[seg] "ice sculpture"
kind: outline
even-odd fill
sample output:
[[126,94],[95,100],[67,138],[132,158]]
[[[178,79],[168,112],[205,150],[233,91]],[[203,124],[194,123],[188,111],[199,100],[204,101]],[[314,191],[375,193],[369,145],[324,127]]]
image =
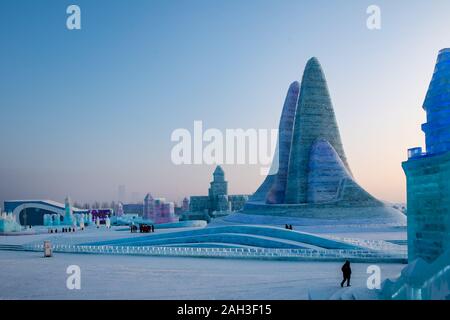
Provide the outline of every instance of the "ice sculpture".
[[82,229],[86,228],[85,227],[85,214],[80,214],[79,217],[80,217],[79,222],[79,227]]
[[274,159],[273,167],[277,167],[278,171],[267,176],[263,183],[245,205],[243,213],[261,215],[280,215],[296,217],[337,219],[348,218],[384,219],[388,222],[405,225],[405,217],[401,212],[387,206],[364,190],[355,180],[350,170],[341,140],[325,76],[319,62],[316,58],[312,58],[307,62],[300,86],[297,81],[290,85],[284,104],[279,127],[278,150],[278,159]]
[[52,220],[52,216],[48,214],[45,214],[43,217],[43,222],[44,226],[51,226],[53,225]]
[[61,216],[58,214],[53,214],[52,217],[52,224],[53,226],[57,226],[61,225]]
[[0,214],[0,231],[1,233],[12,232],[18,232],[22,230],[22,228],[18,222],[17,224],[16,217],[11,213],[6,213],[4,212]]
[[64,221],[64,225],[68,225],[70,226],[74,225],[75,221],[72,207],[70,197],[66,197],[65,202],[65,213],[63,223]]
[[430,263],[450,248],[450,49],[444,49],[439,52],[435,69],[423,106],[427,114],[427,122],[422,127],[426,137],[426,153],[422,153],[421,147],[410,149],[408,153],[409,159],[402,164],[407,180],[408,253],[410,262],[420,257]]

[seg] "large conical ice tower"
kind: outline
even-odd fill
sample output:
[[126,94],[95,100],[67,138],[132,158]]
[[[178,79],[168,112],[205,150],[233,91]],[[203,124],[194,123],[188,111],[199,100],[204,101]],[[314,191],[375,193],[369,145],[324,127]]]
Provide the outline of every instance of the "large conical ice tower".
[[[278,160],[278,171],[266,177],[263,183],[247,203],[244,209],[244,213],[271,215],[306,216],[312,218],[322,215],[331,218],[335,215],[345,216],[360,215],[364,217],[372,216],[381,217],[388,215],[392,216],[392,211],[362,188],[353,178],[344,150],[339,131],[325,76],[319,61],[315,58],[311,58],[307,63],[303,75],[301,85],[295,82],[289,88],[283,109],[280,121],[278,145]],[[378,208],[374,210],[354,210],[354,208],[370,208]],[[345,208],[339,212],[330,208]]]
[[309,157],[311,149],[315,142],[320,139],[327,141],[336,152],[349,172],[350,171],[341,141],[340,135],[325,77],[320,64],[316,58],[312,58],[308,62],[304,71],[296,113],[295,120],[290,158],[289,162],[288,181],[286,193],[286,203],[294,204],[307,203],[308,183],[308,175]]

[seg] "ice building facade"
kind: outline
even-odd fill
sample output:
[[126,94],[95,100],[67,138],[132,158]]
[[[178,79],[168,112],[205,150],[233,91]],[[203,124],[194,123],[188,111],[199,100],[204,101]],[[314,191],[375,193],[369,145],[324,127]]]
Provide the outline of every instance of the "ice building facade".
[[450,49],[444,49],[439,52],[433,76],[423,105],[427,115],[427,122],[421,126],[425,134],[426,148],[424,153],[421,148],[413,148],[408,150],[408,160],[402,164],[407,180],[407,209],[408,231],[408,256],[410,261],[421,258],[430,263],[450,249]]
[[173,202],[168,202],[163,198],[152,198],[151,194],[147,194],[144,199],[144,212],[143,217],[145,220],[149,220],[156,224],[178,222],[179,218],[175,214],[175,207]]
[[272,170],[244,207],[243,214],[295,217],[305,218],[346,219],[375,219],[379,222],[389,222],[405,224],[405,218],[402,213],[386,205],[367,192],[355,181],[346,158],[324,72],[317,58],[311,58],[306,64],[301,83],[293,82],[288,89],[279,124],[278,159],[274,159],[273,166],[278,170]]
[[17,217],[17,222],[23,225],[44,225],[48,226],[71,225],[78,223],[82,213],[84,216],[85,224],[88,224],[89,210],[80,209],[72,206],[68,197],[64,203],[48,200],[18,200],[4,201],[5,211],[11,213]]

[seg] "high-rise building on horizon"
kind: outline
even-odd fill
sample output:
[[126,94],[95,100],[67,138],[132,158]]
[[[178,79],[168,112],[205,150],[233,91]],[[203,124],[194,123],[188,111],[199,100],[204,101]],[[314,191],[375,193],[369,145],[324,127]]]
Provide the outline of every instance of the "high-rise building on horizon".
[[120,202],[125,203],[127,201],[126,194],[126,189],[125,185],[120,185],[118,186],[118,190],[117,201]]

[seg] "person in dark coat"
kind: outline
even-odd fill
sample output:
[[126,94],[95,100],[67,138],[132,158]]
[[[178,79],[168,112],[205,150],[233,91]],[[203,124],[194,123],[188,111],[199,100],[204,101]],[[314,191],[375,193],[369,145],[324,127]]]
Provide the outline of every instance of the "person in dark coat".
[[347,260],[344,264],[341,269],[343,274],[343,280],[341,283],[341,287],[343,287],[345,282],[347,282],[347,287],[350,287],[350,282],[351,276],[352,270],[351,272],[350,262]]

